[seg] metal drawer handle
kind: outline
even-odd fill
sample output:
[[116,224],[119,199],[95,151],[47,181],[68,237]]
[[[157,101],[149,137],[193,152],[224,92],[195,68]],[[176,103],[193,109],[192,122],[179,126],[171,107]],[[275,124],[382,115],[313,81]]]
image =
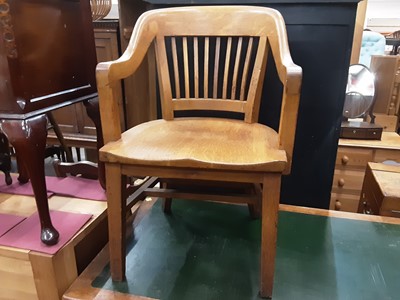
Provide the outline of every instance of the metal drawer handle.
[[364,208],[363,206],[363,214],[367,214],[369,215],[373,214],[371,208],[368,208],[368,204],[365,200],[363,203]]

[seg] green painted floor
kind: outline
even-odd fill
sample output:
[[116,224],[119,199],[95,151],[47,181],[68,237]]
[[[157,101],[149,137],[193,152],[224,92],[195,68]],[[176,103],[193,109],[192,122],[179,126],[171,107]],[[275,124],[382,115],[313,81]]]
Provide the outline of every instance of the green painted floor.
[[[127,281],[123,283],[112,283],[108,265],[93,282],[92,286],[138,295],[163,299],[176,300],[186,299],[195,300],[227,299],[234,300],[258,299],[260,240],[260,221],[249,219],[247,207],[205,202],[173,200],[173,215],[164,215],[161,210],[160,203],[156,203],[149,214],[143,219],[135,230],[135,237],[128,246],[127,267]],[[400,226],[368,222],[284,212],[280,212],[278,228],[278,242],[273,299],[308,299],[350,299],[400,299]]]

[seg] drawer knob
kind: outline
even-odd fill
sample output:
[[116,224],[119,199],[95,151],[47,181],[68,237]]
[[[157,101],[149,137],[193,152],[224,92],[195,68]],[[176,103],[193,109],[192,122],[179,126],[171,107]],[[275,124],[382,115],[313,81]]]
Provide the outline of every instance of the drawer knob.
[[342,204],[341,203],[339,200],[336,200],[335,203],[335,208],[334,206],[335,210],[340,211],[341,209]]
[[338,181],[338,185],[339,187],[343,187],[345,184],[345,180],[342,178],[341,177]]
[[349,159],[349,157],[345,155],[342,157],[342,164],[345,165],[348,163]]

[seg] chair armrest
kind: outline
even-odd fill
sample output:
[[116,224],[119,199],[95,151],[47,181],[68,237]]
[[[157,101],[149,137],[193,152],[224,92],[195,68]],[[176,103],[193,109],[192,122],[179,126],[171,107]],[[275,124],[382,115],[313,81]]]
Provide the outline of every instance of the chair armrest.
[[102,126],[104,142],[105,144],[112,141],[118,140],[121,136],[121,121],[119,104],[118,100],[120,96],[118,85],[121,79],[125,78],[133,74],[141,64],[149,48],[153,41],[157,31],[157,23],[147,19],[152,18],[152,14],[144,13],[138,20],[133,31],[131,38],[126,50],[121,57],[113,61],[99,63],[96,68],[96,77],[99,100],[101,119],[108,126]]
[[293,63],[290,53],[288,43],[286,29],[282,17],[277,21],[283,24],[277,24],[277,35],[271,36],[269,39],[279,78],[283,85],[283,93],[279,129],[279,140],[281,149],[285,150],[287,154],[288,164],[284,171],[284,174],[290,174],[296,127],[302,77],[302,68],[299,66]]

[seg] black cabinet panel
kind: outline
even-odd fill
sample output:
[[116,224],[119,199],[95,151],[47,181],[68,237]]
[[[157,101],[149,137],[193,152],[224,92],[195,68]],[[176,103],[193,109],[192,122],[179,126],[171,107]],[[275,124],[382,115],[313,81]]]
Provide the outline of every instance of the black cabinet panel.
[[[303,79],[292,171],[291,175],[283,177],[282,190],[281,203],[300,205],[322,208],[329,208],[330,195],[342,113],[354,28],[358,0],[259,0],[250,2],[230,0],[225,1],[217,0],[200,1],[170,0],[148,0],[150,10],[156,8],[189,5],[231,4],[252,5],[264,6],[274,8],[280,11],[286,21],[290,49],[294,62],[303,68]],[[276,128],[279,124],[280,104],[282,87],[277,77],[274,65],[269,60],[260,113],[260,122]]]

